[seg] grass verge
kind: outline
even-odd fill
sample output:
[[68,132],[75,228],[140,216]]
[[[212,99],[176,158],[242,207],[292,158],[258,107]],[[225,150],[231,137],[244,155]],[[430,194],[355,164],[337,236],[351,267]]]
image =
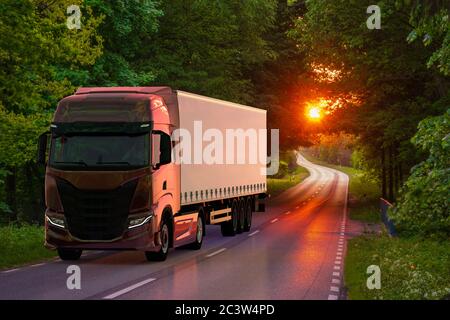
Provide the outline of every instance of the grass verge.
[[273,197],[278,195],[284,191],[302,182],[305,178],[309,176],[309,172],[305,168],[298,166],[292,175],[287,175],[282,178],[268,178],[267,181],[268,193]]
[[[379,236],[371,235],[369,236],[362,236],[349,240],[345,268],[345,280],[348,291],[348,298],[356,300],[370,300],[374,299],[393,300],[404,300],[441,299],[450,295],[450,242],[438,242],[430,240],[413,238],[391,238],[386,235]],[[380,267],[381,275],[381,289],[368,290],[366,283],[368,276],[366,268],[371,265],[376,265]]]
[[0,227],[0,269],[9,268],[25,264],[47,260],[56,256],[56,252],[46,249],[43,244],[44,242],[44,228],[39,226],[25,225],[19,227],[11,225],[11,226]]

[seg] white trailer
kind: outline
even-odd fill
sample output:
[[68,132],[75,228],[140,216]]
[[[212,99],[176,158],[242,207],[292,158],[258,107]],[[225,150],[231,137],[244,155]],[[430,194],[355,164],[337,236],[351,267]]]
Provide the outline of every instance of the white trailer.
[[266,110],[246,106],[216,99],[178,91],[177,94],[179,110],[180,128],[190,135],[191,141],[189,150],[183,149],[184,153],[181,158],[181,205],[191,204],[243,196],[254,195],[266,192],[266,163],[267,147],[266,124]]

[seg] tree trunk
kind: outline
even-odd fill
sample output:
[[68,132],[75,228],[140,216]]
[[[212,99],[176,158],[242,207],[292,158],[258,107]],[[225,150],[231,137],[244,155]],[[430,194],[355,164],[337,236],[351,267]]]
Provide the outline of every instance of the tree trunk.
[[382,190],[382,196],[385,200],[387,198],[387,194],[386,171],[386,167],[385,154],[385,150],[383,147],[381,150],[381,172]]
[[403,179],[402,164],[403,163],[399,162],[398,167],[398,172],[400,187],[402,187],[403,183]]
[[16,167],[10,167],[7,169],[10,173],[6,176],[5,187],[6,199],[6,203],[10,209],[11,211],[9,221],[13,222],[17,221],[18,216],[17,215],[17,210],[16,187]]
[[30,163],[25,166],[25,171],[27,184],[28,196],[29,194],[30,207],[32,211],[29,216],[32,222],[37,222],[40,224],[42,224],[40,203],[39,194],[40,196],[40,185],[34,185],[34,178],[37,177],[37,171],[34,164]]
[[393,148],[391,145],[388,150],[389,155],[388,176],[389,174],[388,181],[388,200],[392,202],[394,202],[395,199],[394,194],[394,165],[393,152]]

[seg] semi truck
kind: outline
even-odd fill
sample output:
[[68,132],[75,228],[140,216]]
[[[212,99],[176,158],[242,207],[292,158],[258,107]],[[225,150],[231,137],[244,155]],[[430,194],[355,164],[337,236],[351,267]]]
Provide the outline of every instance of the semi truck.
[[[231,236],[251,230],[253,212],[264,211],[266,188],[265,161],[255,161],[255,151],[261,158],[267,156],[266,115],[265,110],[162,87],[101,87],[78,89],[75,94],[62,99],[58,104],[49,131],[39,137],[38,162],[45,166],[45,246],[50,249],[56,249],[61,260],[78,260],[84,250],[136,250],[144,252],[148,261],[164,261],[170,249],[182,246],[197,250],[201,248],[206,231],[206,225],[220,225],[222,236]],[[255,130],[260,132],[257,152],[251,133]],[[231,138],[232,142],[216,141],[213,148],[211,143],[222,136]],[[229,161],[232,152],[239,161]]]

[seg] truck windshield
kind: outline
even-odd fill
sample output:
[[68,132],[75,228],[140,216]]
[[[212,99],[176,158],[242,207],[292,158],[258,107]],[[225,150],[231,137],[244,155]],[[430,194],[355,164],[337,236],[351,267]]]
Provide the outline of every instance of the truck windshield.
[[138,135],[65,135],[53,136],[52,140],[49,165],[59,169],[76,170],[130,170],[144,167],[148,165],[150,156],[149,145],[149,134],[142,134]]

